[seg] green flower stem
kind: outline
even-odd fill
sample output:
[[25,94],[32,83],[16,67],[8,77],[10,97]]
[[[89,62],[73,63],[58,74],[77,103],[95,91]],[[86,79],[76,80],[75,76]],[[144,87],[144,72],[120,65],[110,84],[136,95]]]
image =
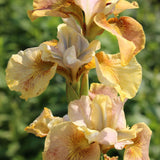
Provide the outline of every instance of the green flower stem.
[[79,99],[80,97],[80,81],[74,82],[75,83],[71,83],[67,81],[66,82],[66,93],[68,104],[71,100],[72,101],[76,99]]
[[89,86],[88,73],[89,72],[85,73],[82,75],[81,84],[80,94],[81,96],[84,95],[88,95]]
[[104,157],[103,153],[101,153],[100,158],[100,160],[105,160]]

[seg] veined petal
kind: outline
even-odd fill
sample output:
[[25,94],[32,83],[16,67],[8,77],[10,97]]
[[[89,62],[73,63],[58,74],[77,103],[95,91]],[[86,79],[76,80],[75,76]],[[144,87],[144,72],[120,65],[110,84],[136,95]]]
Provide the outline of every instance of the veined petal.
[[[62,24],[58,26],[58,36],[59,41],[57,46],[59,51],[61,54],[63,61],[64,66],[65,66],[70,69],[72,73],[72,76],[73,82],[76,78],[77,80],[77,75],[80,76],[80,75],[78,72],[79,69],[84,65],[90,62],[95,54],[95,50],[99,49],[100,47],[100,43],[98,40],[92,41],[90,44],[88,41],[84,36],[71,27],[66,24]],[[84,72],[81,69],[80,73]]]
[[32,123],[28,126],[25,128],[25,132],[26,131],[30,133],[32,133],[39,137],[43,137],[47,136],[47,135],[49,131],[49,126],[48,126],[50,122],[52,122],[52,126],[62,122],[63,120],[63,118],[56,117],[55,118],[52,114],[51,110],[47,108],[44,108],[43,112],[41,113],[39,117],[34,120],[33,123]]
[[100,149],[98,144],[96,143],[89,144],[82,131],[78,130],[77,126],[70,122],[65,122],[63,123],[58,125],[54,127],[52,127],[48,135],[47,136],[45,143],[45,148],[43,154],[43,159],[46,160],[71,160],[75,159],[86,160],[99,160],[100,156]]
[[108,127],[110,127],[111,129],[113,120],[112,113],[112,103],[110,98],[108,97],[110,96],[104,95],[97,95],[93,100],[91,104],[91,116],[90,114],[92,125],[92,129],[94,129],[100,131],[105,128]]
[[60,1],[56,0],[34,0],[33,2],[33,6],[34,10],[29,10],[28,13],[29,18],[33,21],[34,20],[38,18],[38,17],[49,16],[64,17],[62,18],[68,17],[68,15],[60,10],[62,9],[60,8],[65,7],[69,7],[70,4],[66,1],[68,0],[58,0]]
[[105,1],[99,0],[75,0],[75,3],[84,11],[85,15],[85,20],[87,25],[88,25],[96,13],[101,12],[105,7]]
[[90,91],[89,94],[91,99],[95,99],[93,98],[98,94],[108,95],[112,100],[113,97],[113,99],[117,97],[117,93],[115,89],[111,87],[109,87],[103,84],[97,83],[92,83],[90,87]]
[[55,74],[57,65],[54,63],[50,62],[46,62],[41,59],[42,50],[38,47],[34,47],[36,48],[30,48],[23,51],[21,51],[17,54],[13,55],[12,56],[9,61],[6,71],[6,79],[9,89],[17,91],[22,93],[21,98],[26,99],[38,96],[39,95],[46,89],[48,85],[50,80],[52,79]]
[[100,52],[96,54],[96,69],[99,81],[104,84],[115,88],[120,95],[120,96],[123,102],[125,98],[133,98],[137,92],[139,87],[141,83],[142,76],[142,72],[141,65],[137,62],[135,57],[133,58],[127,66],[122,66],[121,63],[120,54],[116,54],[112,55],[106,54],[104,52]]
[[35,10],[29,10],[28,13],[29,18],[33,21],[39,17],[47,16],[51,16],[58,17],[67,18],[71,15],[73,15],[82,26],[82,12],[80,8],[73,3],[73,0],[34,0],[33,5],[33,9]]
[[135,124],[132,128],[136,128],[138,131],[139,129],[141,130],[137,132],[137,134],[136,138],[133,139],[134,144],[128,145],[126,146],[124,154],[124,160],[132,159],[133,160],[147,160],[151,159],[149,157],[149,145],[152,132],[151,131],[149,127],[144,123],[137,123],[139,124]]
[[79,25],[78,25],[76,21],[73,17],[73,16],[68,17],[70,18],[62,18],[63,22],[69,26],[73,28],[79,33],[81,33],[81,29]]
[[[65,24],[60,24],[58,27],[58,34],[57,38],[59,39],[58,48],[62,53],[68,48],[72,47],[70,46],[75,46],[76,51],[79,53],[80,53],[86,49],[89,45],[89,42],[78,32],[73,28]],[[78,54],[77,56],[79,56]]]
[[143,29],[140,23],[137,22],[137,21],[130,17],[120,17],[119,19],[117,18],[112,18],[107,21],[105,15],[103,14],[99,14],[95,17],[95,21],[97,25],[111,33],[117,37],[119,45],[121,56],[121,61],[122,65],[127,65],[133,57],[137,54],[144,48],[145,44],[145,37]]
[[139,6],[137,2],[136,1],[130,2],[129,2],[125,0],[119,0],[115,7],[114,12],[113,10],[113,14],[117,15],[122,12],[128,9],[134,9],[139,8]]

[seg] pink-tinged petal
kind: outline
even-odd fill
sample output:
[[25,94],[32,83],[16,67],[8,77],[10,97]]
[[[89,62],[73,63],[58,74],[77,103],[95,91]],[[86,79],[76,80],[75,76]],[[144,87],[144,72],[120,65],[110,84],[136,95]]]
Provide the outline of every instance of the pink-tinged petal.
[[96,83],[92,83],[90,87],[90,90],[89,95],[92,100],[94,99],[96,95],[100,94],[107,95],[109,96],[112,102],[112,115],[113,119],[112,124],[112,128],[119,129],[117,130],[121,129],[126,128],[126,122],[125,115],[123,109],[123,108],[125,101],[123,103],[120,98],[121,97],[119,97],[117,92],[114,88],[110,87],[107,86],[102,84]]
[[46,160],[71,160],[75,159],[80,160],[99,160],[100,156],[100,149],[98,144],[96,143],[89,144],[82,131],[78,130],[76,126],[70,122],[65,122],[63,123],[58,125],[54,127],[52,127],[48,135],[47,136],[45,143],[45,148],[43,154],[43,159]]
[[90,25],[88,24],[92,22],[90,21],[93,21],[93,17],[94,17],[96,13],[103,11],[103,10],[105,7],[105,1],[99,0],[75,0],[75,3],[84,11],[85,15],[85,20],[87,25]]
[[73,0],[34,0],[33,5],[33,10],[29,10],[28,13],[29,18],[33,21],[34,20],[40,17],[47,16],[60,17],[65,18],[69,18],[71,14],[77,21],[78,21],[80,25],[82,25],[83,17],[82,11],[81,10],[78,6],[74,4]]
[[65,13],[61,11],[62,7],[69,7],[70,4],[66,1],[68,0],[58,0],[60,1],[54,0],[34,0],[33,3],[33,9],[35,10],[29,10],[28,13],[29,18],[33,21],[34,20],[38,18],[38,17],[49,16],[59,17],[63,17],[64,18],[69,16]]
[[115,7],[115,8],[113,12],[113,14],[117,15],[122,12],[128,9],[134,9],[139,8],[138,3],[136,1],[130,2],[129,2],[125,0],[119,0]]
[[104,52],[100,52],[96,54],[96,69],[99,81],[104,84],[111,87],[114,87],[120,95],[120,96],[123,102],[125,99],[126,98],[133,98],[136,94],[141,83],[142,75],[142,70],[141,65],[137,62],[135,57],[134,56],[127,66],[122,66],[121,63],[120,54],[113,54],[115,55],[105,54]]
[[132,128],[135,128],[140,131],[137,131],[137,135],[136,138],[132,139],[134,143],[135,144],[129,145],[127,145],[125,149],[124,156],[124,160],[132,159],[133,160],[147,160],[151,159],[149,157],[149,147],[151,135],[152,133],[149,127],[144,123],[137,123],[139,124],[135,124]]
[[97,140],[99,143],[99,144],[103,145],[103,149],[105,146],[107,148],[113,145],[117,142],[117,134],[116,130],[109,128],[104,128],[99,134],[97,138]]
[[42,113],[41,113],[39,117],[34,120],[33,123],[32,123],[24,129],[26,130],[24,131],[28,131],[26,132],[34,134],[39,137],[43,137],[47,136],[47,135],[49,131],[49,123],[52,122],[52,126],[62,122],[63,120],[62,118],[56,117],[53,116],[50,109],[46,108],[45,107]]
[[135,143],[131,140],[123,140],[125,141],[121,141],[115,144],[114,147],[115,149],[120,150],[124,149],[125,146],[128,145]]
[[127,65],[133,57],[141,51],[145,46],[145,37],[143,29],[140,23],[137,22],[137,21],[130,17],[120,17],[119,19],[117,18],[112,18],[107,21],[105,15],[103,14],[99,14],[95,17],[95,21],[97,25],[111,33],[117,37],[119,45],[121,56],[121,64],[123,65]]
[[41,59],[42,51],[39,47],[34,47],[36,48],[30,48],[23,51],[21,51],[17,54],[13,55],[12,56],[9,61],[6,71],[6,79],[9,89],[17,91],[22,93],[21,98],[25,99],[26,100],[29,98],[35,97],[39,95],[43,92],[44,92],[48,85],[50,80],[52,79],[55,74],[57,66],[55,63],[50,62],[46,62]]
[[90,91],[89,94],[91,99],[95,99],[93,98],[98,94],[108,95],[110,98],[116,98],[117,97],[117,93],[115,89],[111,87],[109,87],[103,84],[97,83],[92,83],[90,87]]
[[80,96],[82,97],[79,100],[75,100],[71,102],[70,103],[68,107],[68,113],[69,117],[72,122],[79,122],[77,123],[81,122],[82,126],[90,126],[91,124],[90,120],[91,108],[90,106],[91,102],[90,98],[87,96]]

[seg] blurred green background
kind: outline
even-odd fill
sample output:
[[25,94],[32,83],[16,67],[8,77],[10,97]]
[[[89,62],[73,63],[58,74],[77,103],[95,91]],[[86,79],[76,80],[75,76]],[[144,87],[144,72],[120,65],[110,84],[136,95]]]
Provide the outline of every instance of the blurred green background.
[[[44,41],[55,39],[57,30],[56,28],[58,24],[62,22],[59,18],[47,17],[40,18],[33,22],[31,22],[27,16],[27,10],[32,9],[32,0],[0,0],[0,160],[38,160],[42,159],[41,155],[44,145],[44,139],[38,138],[31,134],[27,134],[23,129],[32,122],[42,111],[45,106],[52,110],[54,115],[62,116],[66,113],[67,104],[65,94],[65,85],[64,80],[61,76],[57,75],[51,81],[49,86],[45,92],[38,97],[25,101],[19,98],[20,94],[13,91],[10,91],[6,85],[5,78],[5,71],[8,61],[12,54],[16,54],[20,50],[37,46]],[[153,132],[150,147],[150,154],[151,160],[160,160],[160,52],[160,5],[158,0],[138,0],[140,8],[135,10],[124,11],[121,15],[125,15],[133,17],[143,25],[146,36],[146,48],[137,55],[137,59],[143,68],[143,80],[139,91],[136,97],[131,100],[128,100],[125,107],[127,122],[130,126],[138,122],[143,122],[147,123]],[[117,39],[110,34],[106,32],[98,38],[102,43],[102,48],[107,53],[116,53],[118,50]],[[90,82],[97,82],[97,78],[94,70],[90,72]],[[113,153],[121,155],[121,152],[112,151]]]

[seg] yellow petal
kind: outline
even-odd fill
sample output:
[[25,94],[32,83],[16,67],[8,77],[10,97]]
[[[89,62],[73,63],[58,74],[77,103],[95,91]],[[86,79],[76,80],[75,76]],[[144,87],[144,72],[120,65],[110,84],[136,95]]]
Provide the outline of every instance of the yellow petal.
[[112,55],[106,54],[104,52],[100,52],[96,54],[96,69],[99,81],[104,84],[111,87],[114,87],[120,95],[120,96],[123,102],[125,98],[133,98],[137,92],[139,87],[141,83],[142,76],[142,72],[141,65],[137,62],[135,57],[133,58],[127,66],[122,66],[121,63],[120,54],[116,54]]
[[44,137],[48,134],[49,130],[49,128],[48,124],[52,121],[53,121],[52,124],[52,126],[57,124],[63,121],[63,119],[58,117],[53,117],[53,116],[50,109],[46,108],[45,107],[42,113],[41,113],[39,117],[34,120],[33,123],[32,123],[24,129],[26,130],[24,131],[28,131],[26,132],[34,134],[39,137]]
[[104,156],[104,160],[118,160],[118,156],[114,157],[110,157],[105,154]]
[[105,15],[103,14],[99,14],[95,17],[95,21],[97,25],[111,33],[117,37],[119,45],[121,56],[121,61],[122,65],[127,65],[132,58],[142,50],[145,46],[145,37],[143,29],[140,23],[137,22],[137,21],[130,17],[120,17],[119,19],[117,18],[112,18],[107,21]]
[[100,131],[105,128],[107,127],[111,127],[112,125],[113,120],[112,113],[112,103],[110,98],[108,97],[110,96],[102,95],[97,95],[93,100],[91,106],[91,116],[90,114],[91,118],[90,118],[91,120],[93,125],[93,129],[99,130]]
[[125,0],[119,0],[115,7],[115,8],[113,12],[113,14],[117,15],[122,12],[128,9],[134,9],[139,8],[138,3],[136,1],[130,2],[129,2]]
[[124,156],[124,160],[132,159],[133,160],[147,160],[151,159],[149,157],[149,148],[150,140],[152,132],[151,131],[147,125],[143,123],[137,123],[139,124],[135,124],[132,128],[136,128],[137,130],[141,130],[137,132],[137,134],[136,138],[133,139],[134,144],[130,145],[127,145],[125,149]]
[[77,160],[99,160],[100,156],[100,149],[98,144],[96,143],[89,144],[82,131],[78,130],[76,126],[73,123],[69,122],[65,122],[63,123],[58,125],[54,127],[52,127],[48,135],[47,136],[45,143],[45,148],[43,154],[43,159],[46,160]]
[[56,71],[56,66],[58,66],[54,63],[48,62],[43,61],[41,58],[42,50],[38,47],[34,47],[36,48],[30,48],[23,51],[21,51],[17,54],[13,55],[12,56],[9,61],[6,71],[6,79],[9,89],[17,91],[22,93],[21,98],[26,99],[38,96],[39,95],[46,89],[49,83],[50,79],[52,79]]

